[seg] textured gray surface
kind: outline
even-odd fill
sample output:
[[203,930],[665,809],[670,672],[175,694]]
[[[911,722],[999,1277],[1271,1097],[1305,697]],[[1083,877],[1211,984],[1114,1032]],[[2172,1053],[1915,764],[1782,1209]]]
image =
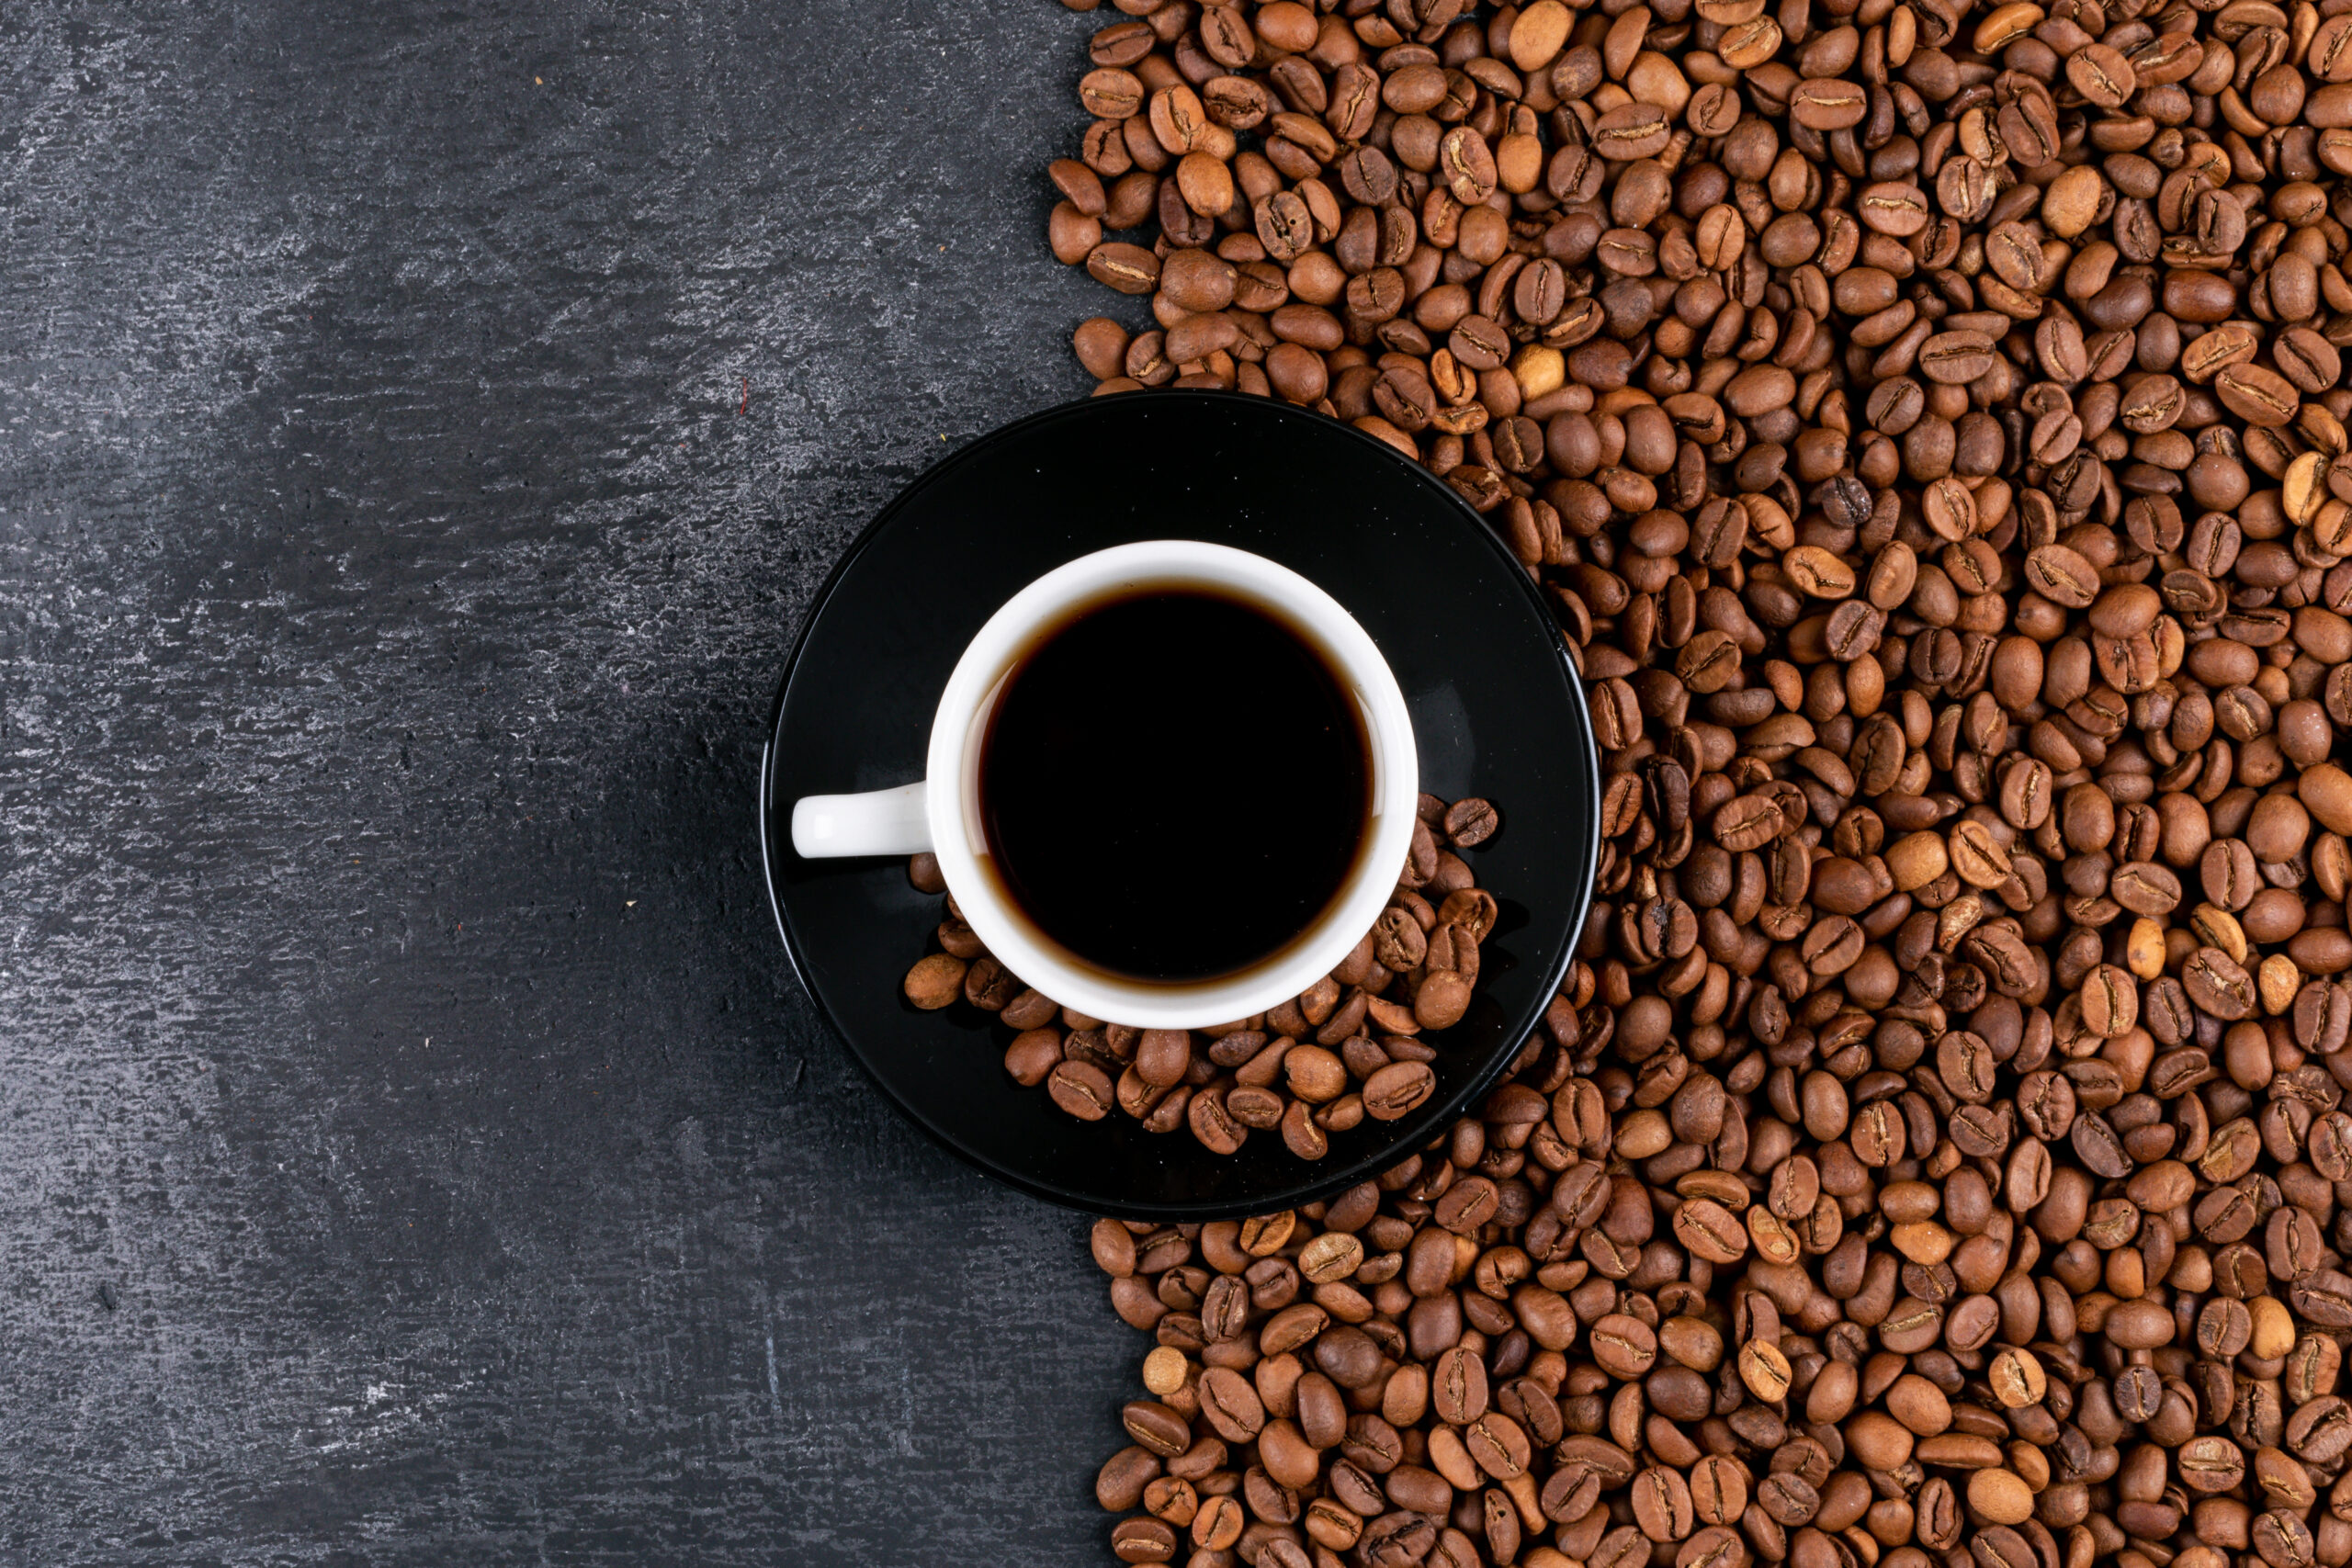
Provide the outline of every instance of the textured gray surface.
[[1083,390],[1065,333],[1101,297],[1044,254],[1042,163],[1075,140],[1074,85],[1090,22],[1044,0],[789,0],[789,4],[11,4],[0,9],[0,1561],[45,1563],[943,1562],[1103,1559],[1090,1488],[1138,1347],[1105,1307],[1075,1219],[989,1188],[876,1105],[791,981],[762,897],[749,802],[771,683],[826,564],[899,483],[982,429]]

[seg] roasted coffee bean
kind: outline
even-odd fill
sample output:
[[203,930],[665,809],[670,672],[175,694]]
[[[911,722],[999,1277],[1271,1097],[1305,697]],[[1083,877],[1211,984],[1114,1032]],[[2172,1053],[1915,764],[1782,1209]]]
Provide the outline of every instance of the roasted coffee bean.
[[1474,847],[1491,838],[1498,826],[1498,817],[1494,807],[1486,800],[1472,798],[1455,802],[1445,810],[1443,820],[1448,837],[1457,848]]
[[1065,1111],[1082,1120],[1097,1121],[1108,1114],[1116,1103],[1112,1078],[1100,1066],[1086,1061],[1064,1060],[1051,1069],[1046,1082],[1055,1104]]
[[1173,1558],[1178,1545],[1176,1531],[1168,1522],[1157,1517],[1138,1516],[1122,1521],[1112,1532],[1113,1553],[1123,1562],[1142,1564],[1166,1562]]
[[1365,1111],[1376,1120],[1392,1121],[1405,1115],[1427,1100],[1436,1088],[1433,1071],[1425,1064],[1418,1062],[1396,1062],[1378,1069],[1366,1079],[1363,1090]]
[[[1107,390],[1184,381],[1274,393],[1351,422],[1437,473],[1485,516],[1555,609],[1602,754],[1595,916],[1541,1027],[1497,1089],[1360,1196],[1299,1211],[1292,1264],[1319,1318],[1214,1340],[1189,1256],[1114,1275],[1114,1307],[1206,1369],[1238,1344],[1337,1440],[1307,1448],[1269,1393],[1261,1437],[1199,1472],[1285,1471],[1301,1545],[1359,1562],[1789,1562],[1827,1568],[1848,1557],[2022,1568],[2114,1555],[2307,1568],[2352,1552],[2324,1489],[2352,1450],[2337,1342],[2352,1323],[2338,1184],[2352,1178],[2352,937],[2345,934],[2352,826],[2352,507],[2341,184],[2352,175],[2352,27],[2330,8],[1832,7],[1521,6],[1150,6],[1096,47],[1091,107],[1091,186],[1061,170],[1059,235],[1127,287],[1146,265],[1108,246],[1138,237],[1159,263],[1152,319],[1088,329],[1079,352]],[[1204,1053],[1171,1095],[1274,1088],[1314,1125],[1372,1119],[1449,1070],[1441,1031],[1510,942],[1450,882],[1481,813],[1425,803],[1423,843],[1355,970],[1262,1021],[1263,1085]],[[1158,95],[1223,73],[1250,89],[1195,87],[1219,136],[1159,134]],[[1069,1021],[1027,1055],[1093,1065]],[[1243,1534],[1229,1551],[1288,1562],[1289,1536]],[[1125,203],[1114,136],[1150,187]]]
[[[940,940],[956,950],[926,957],[908,976],[905,994],[916,1006],[933,1010],[963,999],[1016,1030],[1003,1054],[1007,1073],[1025,1088],[1044,1084],[1056,1105],[1084,1120],[1101,1120],[1114,1107],[1156,1134],[1185,1128],[1213,1154],[1236,1154],[1252,1131],[1276,1133],[1292,1156],[1314,1161],[1329,1155],[1332,1133],[1345,1134],[1366,1119],[1392,1122],[1420,1108],[1438,1089],[1437,1050],[1418,1041],[1419,1032],[1448,1030],[1467,1012],[1481,968],[1477,944],[1493,931],[1500,909],[1492,896],[1471,885],[1468,863],[1439,847],[1432,823],[1456,846],[1470,850],[1494,837],[1500,817],[1489,802],[1473,797],[1451,804],[1425,796],[1413,853],[1394,902],[1339,968],[1262,1021],[1272,1029],[1126,1030],[1062,1016],[1074,1032],[1047,1027],[1062,1010],[1012,976],[951,913]],[[909,867],[916,885],[937,880],[936,864],[921,855]],[[1478,1189],[1464,1187],[1457,1207]],[[1430,900],[1403,883],[1430,890]]]

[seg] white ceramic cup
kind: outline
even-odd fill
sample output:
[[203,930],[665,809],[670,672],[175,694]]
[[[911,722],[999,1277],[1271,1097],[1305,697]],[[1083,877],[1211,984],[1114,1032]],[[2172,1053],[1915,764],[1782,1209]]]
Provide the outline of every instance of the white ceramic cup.
[[[1022,981],[1080,1013],[1138,1028],[1193,1028],[1250,1017],[1299,993],[1335,966],[1370,929],[1390,897],[1408,852],[1419,792],[1419,767],[1410,718],[1396,679],[1373,640],[1334,599],[1300,574],[1244,550],[1194,541],[1161,540],[1116,547],[1077,558],[1032,581],[998,610],[967,646],[945,685],[933,721],[923,781],[866,794],[807,796],[795,803],[791,822],[793,849],[806,858],[933,853],[965,919],[989,951]],[[1318,649],[1358,702],[1373,754],[1372,822],[1342,890],[1316,921],[1275,953],[1235,974],[1193,982],[1157,983],[1111,973],[1089,963],[1047,936],[1005,895],[1003,880],[984,864],[989,853],[977,805],[979,750],[1001,687],[1042,629],[1102,601],[1152,588],[1212,590],[1272,614]]]

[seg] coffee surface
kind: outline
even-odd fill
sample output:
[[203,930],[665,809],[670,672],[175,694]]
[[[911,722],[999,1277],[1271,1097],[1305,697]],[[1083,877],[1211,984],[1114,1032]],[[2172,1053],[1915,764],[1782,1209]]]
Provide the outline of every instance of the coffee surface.
[[1175,983],[1234,973],[1274,953],[1318,918],[1340,891],[1370,826],[1368,736],[1351,696],[1321,654],[1282,621],[1252,606],[1202,592],[1154,592],[1109,601],[1082,612],[1045,637],[1019,663],[998,698],[982,747],[979,799],[989,852],[1011,896],[1046,936],[1091,964],[1125,976]]

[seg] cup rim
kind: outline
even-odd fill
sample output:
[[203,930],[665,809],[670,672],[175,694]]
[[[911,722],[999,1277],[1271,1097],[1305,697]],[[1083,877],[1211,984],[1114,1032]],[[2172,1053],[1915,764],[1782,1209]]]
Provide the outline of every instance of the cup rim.
[[[942,692],[926,750],[927,811],[934,855],[965,920],[987,950],[1023,982],[1081,1014],[1138,1028],[1195,1028],[1251,1017],[1297,995],[1335,966],[1371,928],[1390,898],[1408,852],[1419,796],[1418,754],[1408,709],[1393,671],[1374,639],[1337,600],[1309,578],[1253,552],[1198,540],[1158,539],[1116,546],[1078,557],[1032,581],[1000,606],[967,644]],[[1259,604],[1315,641],[1348,682],[1363,710],[1374,770],[1371,831],[1341,894],[1313,924],[1282,950],[1233,975],[1195,982],[1152,983],[1100,970],[1050,940],[1002,896],[1001,879],[984,868],[975,806],[978,743],[998,689],[1038,626],[1066,612],[1122,592],[1162,585],[1212,587]]]

